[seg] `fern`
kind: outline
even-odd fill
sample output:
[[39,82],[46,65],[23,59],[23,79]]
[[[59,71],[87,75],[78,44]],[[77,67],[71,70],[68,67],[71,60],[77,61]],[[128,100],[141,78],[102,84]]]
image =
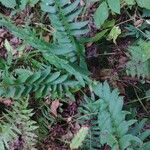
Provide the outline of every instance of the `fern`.
[[[28,101],[26,100],[24,101],[22,100],[18,102],[16,100],[13,107],[12,106],[12,111],[8,110],[7,111],[8,114],[4,114],[4,116],[6,119],[6,121],[1,123],[0,141],[0,150],[5,150],[5,146],[7,149],[11,149],[13,148],[15,149],[16,144],[20,144],[21,145],[17,145],[22,147],[22,150],[27,150],[33,148],[36,142],[36,134],[34,133],[37,128],[36,123],[36,122],[31,120],[30,118],[33,116],[32,109],[28,109]],[[17,147],[16,147],[17,149],[19,148]]]
[[[81,120],[84,122],[87,120],[92,119],[90,118],[93,113],[95,115],[92,120],[97,123],[95,123],[94,127],[92,124],[91,129],[94,128],[94,130],[96,134],[92,137],[89,139],[95,139],[99,138],[100,143],[99,146],[102,145],[106,144],[108,145],[114,150],[120,149],[123,150],[130,147],[132,143],[132,141],[136,141],[139,143],[141,142],[139,138],[128,133],[129,128],[134,122],[135,124],[135,120],[131,120],[127,121],[126,122],[125,117],[128,112],[124,111],[122,111],[123,103],[123,98],[119,96],[118,90],[114,90],[111,92],[110,88],[107,82],[103,83],[105,84],[101,84],[93,85],[93,91],[99,98],[100,99],[94,101],[86,97],[85,104],[80,109],[81,115],[83,116]],[[93,147],[87,147],[90,149],[99,149],[94,146]],[[91,140],[87,142],[90,142],[94,145],[95,143],[96,142]],[[91,112],[92,109],[92,114]],[[90,134],[89,137],[91,136]]]
[[61,69],[66,70],[69,74],[74,75],[77,80],[83,85],[81,86],[85,86],[86,81],[90,81],[89,77],[88,79],[88,74],[89,74],[87,70],[81,67],[80,67],[76,64],[72,63],[69,61],[61,57],[61,56],[65,56],[68,52],[68,50],[71,51],[65,45],[61,46],[56,44],[52,44],[48,43],[43,40],[38,38],[35,34],[34,32],[33,32],[29,29],[24,29],[16,27],[14,24],[12,24],[10,20],[2,15],[0,15],[1,17],[0,22],[0,26],[3,26],[7,28],[16,36],[23,40],[29,45],[30,45],[41,52],[46,60],[52,65],[54,65],[57,69]]
[[9,142],[13,140],[11,139],[16,139],[17,137],[17,132],[19,134],[20,133],[17,128],[17,127],[11,125],[7,123],[1,123],[0,126],[0,150],[5,150],[5,148],[9,149],[10,145],[9,147]]
[[85,141],[83,145],[83,147],[85,150],[88,149],[93,150],[100,149],[101,145],[99,139],[100,139],[100,135],[99,133],[100,131],[98,127],[98,112],[99,104],[99,100],[95,100],[95,98],[93,96],[90,98],[85,95],[84,96],[84,101],[79,108],[79,112],[81,113],[78,115],[82,117],[79,118],[79,123],[83,125],[87,125],[90,126],[89,131],[87,136],[88,136]]
[[[19,4],[19,8],[23,9],[21,10],[25,9],[26,5],[29,4],[31,5],[29,6],[33,6],[37,3],[38,3],[39,0],[19,0],[20,6]],[[3,5],[6,7],[14,9],[17,5],[17,2],[19,1],[13,0],[0,0],[0,1],[2,4]]]
[[1,96],[15,99],[19,99],[21,97],[25,97],[29,95],[31,93],[35,93],[35,96],[38,98],[49,96],[52,98],[60,98],[66,96],[72,97],[73,98],[72,92],[77,90],[80,89],[81,85],[77,81],[70,78],[69,74],[65,73],[61,73],[61,71],[51,72],[50,68],[48,66],[48,68],[34,72],[24,69],[19,69],[15,71],[15,75],[11,75],[10,73],[6,72],[3,73],[2,81],[0,85],[0,91]]
[[41,115],[39,116],[37,116],[37,122],[39,126],[38,131],[38,140],[41,141],[47,136],[49,135],[49,130],[56,122],[56,118],[54,116],[50,115],[51,111],[50,107],[49,106],[49,105],[44,102],[40,103],[40,105]]
[[76,42],[76,36],[79,36],[88,32],[87,25],[88,22],[86,21],[82,21],[78,22],[75,20],[81,12],[82,8],[79,6],[80,2],[80,0],[76,0],[72,3],[68,0],[42,0],[41,6],[42,10],[48,13],[51,23],[54,29],[54,39],[55,43],[56,43],[63,46],[66,45],[68,50],[70,50],[68,56],[71,62],[73,62],[77,59],[75,55],[77,54],[84,55],[84,52],[81,51],[78,45],[79,42]]
[[145,42],[141,40],[141,41],[138,42],[135,46],[131,46],[128,51],[130,52],[130,59],[126,66],[126,70],[127,74],[133,76],[133,77],[137,76],[138,78],[142,77],[143,78],[149,78],[150,76],[150,52],[149,45],[150,47],[150,42]]
[[101,146],[100,139],[100,130],[98,126],[98,114],[99,104],[99,100],[95,100],[95,98],[93,97],[90,98],[85,95],[84,97],[84,101],[79,108],[79,116],[82,116],[80,117],[79,118],[79,123],[82,125],[88,125],[90,127],[89,130],[89,134],[88,134],[86,139],[85,140],[83,145],[83,149],[97,150],[101,148],[102,144]]
[[140,138],[143,143],[140,148],[138,144],[139,143],[133,142],[135,143],[132,143],[133,148],[139,150],[148,150],[150,145],[150,144],[149,140],[147,143],[146,141],[149,136],[150,138],[150,129],[143,131],[144,127],[145,126],[147,121],[149,120],[145,118],[135,124],[134,128],[132,128],[129,132],[134,135]]

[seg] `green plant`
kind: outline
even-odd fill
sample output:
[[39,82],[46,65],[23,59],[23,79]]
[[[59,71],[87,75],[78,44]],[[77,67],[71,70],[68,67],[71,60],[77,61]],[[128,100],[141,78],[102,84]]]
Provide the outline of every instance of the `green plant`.
[[143,78],[149,78],[150,74],[150,55],[149,48],[150,44],[149,40],[148,42],[141,40],[139,41],[138,41],[136,45],[130,46],[128,50],[130,54],[129,59],[130,59],[129,61],[126,65],[126,70],[127,74],[132,76],[133,77],[137,76],[138,78],[142,77]]
[[29,45],[30,45],[41,52],[43,56],[50,64],[50,65],[54,65],[56,68],[65,70],[70,74],[74,75],[77,80],[83,85],[81,86],[85,86],[86,81],[89,81],[88,74],[89,74],[87,70],[85,69],[84,69],[76,64],[73,63],[66,59],[62,58],[64,56],[71,50],[65,45],[60,45],[46,42],[42,39],[39,39],[36,35],[32,30],[27,28],[25,29],[16,27],[14,24],[12,24],[10,20],[1,15],[0,26],[3,26],[7,28],[16,36],[23,40]]
[[106,0],[102,2],[97,9],[94,15],[95,25],[96,23],[97,28],[100,28],[101,26],[105,21],[108,17],[109,15],[109,8],[115,13],[121,14],[120,13],[120,0]]
[[[95,12],[94,17],[95,23],[98,29],[99,28],[100,28],[106,20],[107,19],[108,19],[110,13],[110,9],[113,15],[113,13],[120,14],[121,7],[123,6],[122,4],[122,0],[103,0],[105,1],[100,1],[100,5],[99,6]],[[128,6],[132,6],[136,4],[140,7],[143,8],[150,9],[150,4],[149,0],[124,0],[124,1]]]
[[[132,142],[135,141],[140,145],[141,143],[140,139],[138,137],[131,135],[133,134],[128,133],[129,127],[135,123],[137,121],[133,120],[126,120],[125,117],[128,112],[122,110],[123,104],[123,98],[119,96],[119,94],[117,90],[116,89],[111,92],[110,88],[107,82],[102,83],[104,84],[97,83],[99,84],[93,85],[92,90],[98,97],[98,99],[94,101],[89,98],[85,97],[85,101],[84,106],[80,107],[80,112],[82,116],[81,121],[85,123],[88,120],[92,122],[91,129],[93,134],[93,128],[96,133],[95,135],[91,134],[92,135],[87,136],[92,139],[87,143],[90,147],[87,148],[92,149],[96,149],[96,147],[94,147],[93,142],[96,143],[93,139],[95,138],[99,138],[99,139],[101,146],[105,144],[109,145],[113,150],[115,150],[119,149],[124,150],[127,148],[132,147]],[[93,137],[96,135],[100,135],[97,137]],[[96,122],[93,126],[93,121]]]
[[[31,4],[29,5],[33,6],[37,3],[38,3],[39,0],[19,0],[20,6],[18,6],[22,9],[25,9],[25,7],[27,4]],[[14,9],[17,5],[17,4],[16,0],[0,0],[1,3],[6,7]]]
[[41,9],[45,12],[47,12],[53,28],[54,28],[53,36],[54,42],[54,43],[59,45],[62,46],[67,46],[68,52],[67,56],[71,62],[73,62],[80,58],[83,66],[84,53],[84,49],[82,45],[80,45],[78,41],[80,36],[87,33],[89,31],[87,27],[88,23],[88,21],[77,21],[78,17],[82,10],[82,7],[80,7],[80,0],[76,0],[72,3],[68,3],[70,2],[68,0],[64,1],[52,1],[42,0],[41,7]]
[[80,88],[80,84],[75,80],[71,79],[69,74],[61,72],[62,71],[51,72],[50,66],[45,69],[34,72],[26,69],[16,69],[16,71],[14,71],[14,75],[8,72],[4,72],[2,76],[2,81],[0,86],[1,96],[15,99],[19,99],[19,98],[28,96],[31,93],[35,93],[36,98],[38,98],[45,97],[49,95],[52,98],[57,98],[67,96],[73,97],[72,92],[77,90]]
[[15,146],[19,146],[21,148],[22,146],[22,150],[25,150],[33,148],[36,142],[36,136],[35,131],[38,127],[35,121],[31,120],[31,118],[33,115],[32,109],[28,109],[28,100],[19,100],[21,101],[16,101],[14,102],[14,106],[12,106],[12,110],[7,110],[7,113],[3,114],[3,115],[5,118],[5,120],[1,122],[0,138],[0,148],[1,150],[5,150],[5,148],[10,149],[14,148],[15,150]]
[[[16,0],[8,1],[0,0],[5,15],[5,7],[11,8],[8,11],[9,16],[0,14],[0,25],[4,30],[0,31],[0,48],[6,52],[3,59],[0,56],[0,108],[7,105],[12,107],[8,108],[6,112],[3,108],[0,111],[1,118],[0,131],[0,150],[11,149],[17,149],[26,150],[34,148],[37,143],[40,145],[46,137],[52,144],[55,140],[59,144],[68,145],[72,149],[80,148],[87,150],[95,150],[109,148],[113,150],[147,150],[150,145],[148,139],[150,132],[144,128],[145,119],[140,122],[136,123],[137,121],[133,119],[127,119],[128,111],[125,111],[123,100],[117,89],[112,90],[107,81],[101,83],[98,81],[94,81],[93,76],[97,76],[99,81],[107,79],[114,87],[118,87],[122,94],[126,96],[126,90],[124,86],[124,80],[120,71],[120,66],[127,66],[123,69],[130,77],[141,79],[149,79],[150,75],[150,54],[149,50],[150,44],[149,39],[150,35],[149,28],[149,19],[145,20],[149,15],[149,0],[87,0],[83,1],[79,0]],[[121,35],[124,33],[124,24],[134,21],[134,23],[143,20],[140,27],[130,25],[126,28],[129,32],[125,35],[132,35],[132,38],[141,38],[146,40],[139,40],[129,47],[125,56],[124,48],[120,42],[116,43],[116,39],[124,40]],[[147,91],[142,96],[147,95],[143,99],[149,98],[149,89],[142,89],[140,93]],[[21,18],[25,16],[31,18],[29,22],[23,19],[23,22],[16,22]],[[86,59],[85,48],[87,48],[87,55],[90,55],[92,61]],[[83,96],[84,92],[84,99],[79,107],[79,101]],[[78,133],[74,135],[74,130],[79,129]],[[76,119],[76,110],[78,106],[78,116]],[[94,67],[90,65],[94,58]],[[33,115],[33,110],[28,108],[34,108],[35,114]],[[17,48],[13,41],[18,46],[24,48]],[[37,131],[36,124],[40,125]],[[21,41],[17,43],[16,37]],[[111,39],[115,44],[109,42]],[[37,18],[36,14],[42,17]],[[88,54],[88,51],[95,54]],[[61,134],[58,138],[57,139],[57,134]],[[18,15],[18,11],[23,13]],[[11,35],[6,40],[7,35]],[[92,72],[88,71],[88,66]],[[128,96],[126,99],[128,106]],[[55,113],[51,113],[54,108]],[[27,97],[28,97],[31,103],[29,103]],[[12,33],[8,33],[7,29]],[[36,122],[31,120],[34,118]],[[63,143],[67,139],[66,144]],[[110,17],[111,20],[106,20]],[[54,137],[51,137],[51,132]],[[47,145],[48,149],[51,146]]]
[[134,148],[134,149],[143,150],[148,150],[150,145],[150,144],[149,140],[148,142],[147,139],[150,135],[150,130],[147,130],[143,131],[144,126],[145,126],[147,121],[149,120],[145,118],[141,120],[142,121],[136,122],[136,123],[134,127],[135,128],[132,128],[129,132],[134,135],[140,138],[143,143],[141,147],[140,148],[137,142],[136,144],[136,142],[132,144]]

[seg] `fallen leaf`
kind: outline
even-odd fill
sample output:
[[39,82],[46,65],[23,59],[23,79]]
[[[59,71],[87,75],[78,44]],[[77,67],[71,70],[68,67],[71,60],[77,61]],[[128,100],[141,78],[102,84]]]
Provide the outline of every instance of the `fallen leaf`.
[[134,23],[134,26],[138,28],[138,27],[142,26],[142,25],[144,21],[143,19],[138,19],[140,20],[136,20]]
[[51,107],[51,113],[55,116],[57,116],[57,110],[60,105],[60,104],[59,100],[56,100],[52,102]]
[[47,42],[51,41],[50,40],[50,36],[49,35],[45,35],[47,36],[44,36],[44,40]]
[[11,106],[13,103],[11,99],[5,99],[1,98],[3,99],[0,98],[0,103],[2,103],[7,106]]

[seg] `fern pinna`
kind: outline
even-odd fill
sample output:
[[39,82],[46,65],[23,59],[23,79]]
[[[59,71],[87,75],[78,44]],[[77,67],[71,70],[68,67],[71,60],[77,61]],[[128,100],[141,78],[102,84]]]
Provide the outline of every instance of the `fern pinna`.
[[[118,90],[114,89],[111,93],[111,90],[107,82],[102,83],[104,84],[97,83],[99,84],[95,84],[92,86],[92,90],[96,96],[98,96],[99,97],[92,100],[91,98],[85,97],[85,103],[81,106],[79,111],[82,116],[79,120],[80,120],[81,124],[85,124],[89,123],[86,121],[90,120],[91,124],[89,124],[91,128],[91,132],[89,132],[89,136],[87,138],[86,143],[86,147],[85,149],[95,150],[100,149],[96,146],[102,147],[105,143],[106,144],[110,146],[112,150],[124,150],[128,148],[132,148],[132,142],[134,141],[138,143],[140,146],[141,142],[141,141],[138,137],[134,136],[128,132],[130,126],[135,123],[135,120],[131,120],[127,121],[125,119],[125,115],[129,113],[125,111],[122,111],[123,103],[123,98],[119,96]],[[99,143],[97,142],[95,141],[99,141]]]
[[33,115],[32,109],[28,109],[28,101],[27,99],[25,100],[15,101],[14,104],[13,108],[12,106],[12,111],[9,110],[8,109],[6,114],[3,114],[5,118],[6,119],[2,121],[0,125],[0,150],[4,150],[8,149],[8,150],[12,149],[16,149],[29,150],[33,148],[36,143],[36,139],[37,137],[35,133],[35,131],[38,127],[35,121],[31,120],[31,118]]
[[35,93],[35,96],[38,98],[45,97],[49,95],[52,98],[58,98],[66,96],[67,97],[73,97],[72,93],[78,89],[79,89],[81,85],[74,79],[74,80],[69,77],[71,77],[69,74],[65,73],[63,73],[60,71],[51,72],[51,70],[48,66],[48,68],[34,72],[24,69],[16,69],[16,70],[13,76],[11,73],[5,72],[3,73],[2,77],[2,81],[0,85],[0,95],[4,97],[9,97],[15,99],[19,99],[20,97],[24,97],[29,95],[31,93]]
[[79,42],[76,42],[76,38],[74,37],[82,35],[88,32],[87,26],[88,22],[86,21],[76,21],[77,18],[80,13],[81,13],[82,9],[80,6],[80,0],[75,0],[75,1],[71,3],[70,0],[42,0],[41,6],[42,10],[48,13],[51,23],[54,29],[54,42],[59,44],[60,45],[67,45],[67,49],[70,50],[69,54],[66,56],[71,60],[69,61],[73,62],[77,59],[75,55],[78,54],[79,56],[84,54],[78,46]]

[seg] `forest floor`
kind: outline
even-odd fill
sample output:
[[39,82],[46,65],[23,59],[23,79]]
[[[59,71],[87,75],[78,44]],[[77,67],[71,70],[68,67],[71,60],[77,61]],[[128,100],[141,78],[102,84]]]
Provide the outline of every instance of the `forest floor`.
[[[126,34],[132,31],[127,31],[126,26],[130,24],[137,28],[143,33],[142,27],[146,19],[142,18],[140,14],[142,10],[139,10],[135,8],[130,10],[126,13],[126,9],[122,8],[121,14],[116,16],[112,15],[110,16],[109,20],[115,19],[115,23],[119,26],[121,30],[121,34],[117,38],[115,44],[112,40],[108,40],[108,34],[106,34],[95,42],[89,41],[85,45],[86,60],[91,79],[102,82],[107,81],[113,89],[119,89],[120,95],[124,97],[124,109],[130,111],[132,117],[141,120],[144,118],[148,118],[148,122],[143,128],[144,131],[150,129],[150,96],[145,94],[150,88],[150,78],[140,79],[137,76],[133,77],[125,73],[125,68],[129,58],[127,48],[134,44],[137,38],[135,34],[139,34],[138,30],[134,32],[132,36]],[[52,110],[47,115],[51,115],[52,121],[47,127],[48,133],[46,137],[38,137],[43,140],[41,140],[36,147],[36,149],[41,150],[69,150],[70,148],[66,141],[70,141],[81,127],[79,123],[75,121],[78,114],[78,110],[81,102],[82,92],[89,94],[89,88],[85,87],[81,92],[79,91],[75,93],[76,101],[68,100],[68,102],[62,101],[60,99],[52,100],[48,98],[44,98],[44,102],[40,108],[36,101],[34,98],[30,101],[30,107],[33,108],[34,106],[36,112],[33,118],[38,118],[41,113],[41,109],[44,105]],[[39,11],[39,6],[38,4],[33,7],[27,6],[24,10],[20,11],[9,9],[0,4],[0,13],[10,18],[17,27],[23,27],[27,25],[32,26],[37,33],[47,42],[51,42],[52,36],[49,32],[51,29],[47,24],[49,23],[47,15],[41,16],[41,13]],[[23,44],[23,41],[15,36],[5,27],[0,27],[0,58],[7,59],[8,54],[5,45],[6,38],[8,42],[9,42],[13,49],[13,57],[17,58],[22,53],[17,51],[17,48]],[[93,37],[101,31],[95,27],[93,21],[93,14],[97,8],[99,4],[91,3],[86,10],[83,17],[90,21],[88,26],[90,30],[84,37]],[[13,101],[12,99],[5,99],[4,101],[0,101],[0,106],[1,112],[12,105]],[[26,55],[34,49],[29,45],[25,47]],[[16,64],[22,65],[22,63],[26,63],[25,65],[29,64],[28,60],[21,62],[21,60]],[[136,19],[131,20],[128,16],[129,12]],[[101,149],[106,150],[110,150],[107,144]],[[83,5],[83,1],[81,1],[81,5]],[[139,35],[142,39],[142,35]],[[42,30],[42,33],[39,32]],[[150,29],[149,27],[146,28]]]

